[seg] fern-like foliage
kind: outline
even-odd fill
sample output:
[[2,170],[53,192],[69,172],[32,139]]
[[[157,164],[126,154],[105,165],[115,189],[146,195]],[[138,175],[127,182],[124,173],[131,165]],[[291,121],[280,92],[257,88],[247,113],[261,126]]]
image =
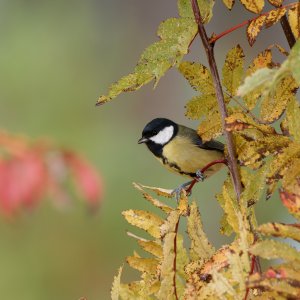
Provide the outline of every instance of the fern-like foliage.
[[[221,34],[212,36],[210,40],[212,46],[219,38],[240,27],[247,25],[246,33],[249,42],[252,46],[261,30],[282,22],[283,26],[288,27],[293,36],[287,36],[289,43],[294,45],[290,53],[275,43],[258,54],[249,65],[245,66],[245,53],[240,45],[235,45],[228,52],[223,66],[221,83],[228,116],[222,120],[218,94],[215,88],[215,74],[207,67],[200,63],[182,61],[199,30],[190,0],[178,0],[179,17],[167,20],[161,24],[158,31],[159,41],[148,47],[142,55],[133,73],[124,77],[110,87],[108,94],[100,97],[99,104],[109,101],[122,92],[133,91],[154,79],[156,84],[169,68],[176,67],[198,94],[186,103],[186,117],[199,121],[198,133],[205,142],[228,132],[232,135],[239,165],[239,173],[243,189],[239,196],[229,174],[216,197],[224,213],[220,223],[221,234],[234,235],[233,242],[216,250],[204,232],[200,213],[196,202],[190,202],[184,190],[177,206],[170,205],[171,191],[165,189],[134,184],[135,188],[156,208],[165,213],[163,218],[152,212],[130,209],[122,213],[130,224],[147,232],[147,238],[128,233],[149,256],[144,258],[135,252],[126,259],[127,264],[141,273],[137,281],[125,283],[121,280],[122,267],[113,281],[112,300],[123,299],[300,299],[300,253],[282,239],[291,238],[296,243],[300,241],[300,107],[296,95],[300,82],[300,41],[296,41],[300,34],[300,2],[285,4],[279,0],[268,0],[275,9],[263,13],[264,0],[240,0],[246,9],[259,15]],[[291,225],[276,222],[258,225],[255,216],[255,204],[263,197],[265,189],[267,199],[278,189],[284,208],[296,219]],[[212,17],[214,1],[210,0],[191,1],[199,6],[203,24],[209,22]],[[259,258],[269,260],[278,259],[277,263],[265,270],[260,269]],[[185,218],[187,237],[179,232],[179,223]],[[283,64],[273,60],[273,52],[279,50],[282,55]],[[233,9],[235,0],[222,0],[228,9]]]

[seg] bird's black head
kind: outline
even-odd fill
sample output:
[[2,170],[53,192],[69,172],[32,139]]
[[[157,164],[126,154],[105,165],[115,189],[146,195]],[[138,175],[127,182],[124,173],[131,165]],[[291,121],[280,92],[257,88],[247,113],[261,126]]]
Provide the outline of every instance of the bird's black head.
[[151,121],[147,124],[143,130],[142,134],[142,138],[139,139],[138,144],[145,143],[148,147],[156,156],[160,156],[163,146],[170,142],[176,135],[178,131],[178,125],[172,121],[164,118],[156,118]]

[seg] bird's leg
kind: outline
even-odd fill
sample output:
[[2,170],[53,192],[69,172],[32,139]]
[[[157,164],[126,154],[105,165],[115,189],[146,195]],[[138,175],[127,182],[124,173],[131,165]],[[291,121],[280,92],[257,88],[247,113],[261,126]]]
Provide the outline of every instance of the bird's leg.
[[172,195],[175,195],[176,201],[178,202],[180,198],[180,195],[182,190],[186,190],[187,192],[186,187],[192,186],[191,185],[194,181],[195,179],[192,180],[182,184],[178,187],[176,188],[172,191]]

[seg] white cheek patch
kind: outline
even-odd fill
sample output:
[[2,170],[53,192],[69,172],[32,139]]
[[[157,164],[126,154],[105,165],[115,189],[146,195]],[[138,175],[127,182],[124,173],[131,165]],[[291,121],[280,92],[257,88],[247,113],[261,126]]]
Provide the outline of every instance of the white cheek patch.
[[174,127],[172,125],[167,127],[166,127],[157,134],[154,136],[150,138],[150,140],[157,144],[159,144],[163,145],[169,142],[173,135],[174,131]]

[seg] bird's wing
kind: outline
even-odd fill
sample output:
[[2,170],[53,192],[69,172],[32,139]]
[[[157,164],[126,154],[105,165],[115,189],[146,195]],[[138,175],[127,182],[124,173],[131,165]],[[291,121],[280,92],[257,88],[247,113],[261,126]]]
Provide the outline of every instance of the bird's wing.
[[197,133],[196,131],[192,129],[181,125],[180,127],[179,134],[182,132],[184,135],[188,135],[194,143],[194,144],[200,148],[205,149],[211,150],[215,150],[220,152],[224,152],[224,144],[218,141],[212,140],[207,142],[203,142],[201,138]]

